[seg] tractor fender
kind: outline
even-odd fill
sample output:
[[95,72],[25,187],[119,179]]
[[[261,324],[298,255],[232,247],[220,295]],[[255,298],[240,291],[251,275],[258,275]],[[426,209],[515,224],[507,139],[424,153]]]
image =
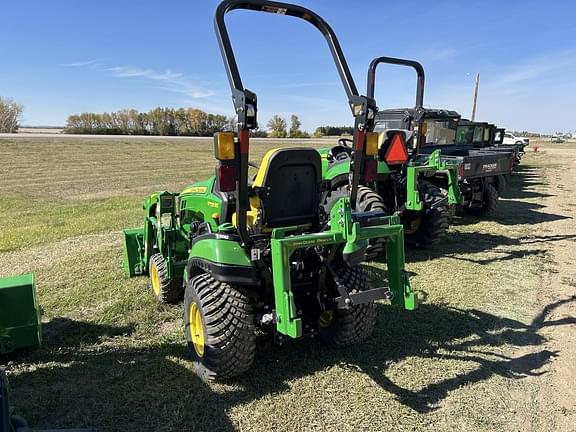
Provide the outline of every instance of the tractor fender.
[[190,250],[185,272],[185,278],[188,280],[197,275],[203,273],[210,273],[216,280],[233,285],[259,285],[260,283],[256,267],[248,255],[246,250],[240,245],[240,240],[238,236],[219,233],[209,233],[198,236],[194,239]]
[[332,183],[333,189],[335,184],[339,186],[344,183],[348,183],[348,178],[350,171],[350,161],[344,161],[340,162],[334,163],[328,166],[324,175],[323,176],[323,180],[328,180]]

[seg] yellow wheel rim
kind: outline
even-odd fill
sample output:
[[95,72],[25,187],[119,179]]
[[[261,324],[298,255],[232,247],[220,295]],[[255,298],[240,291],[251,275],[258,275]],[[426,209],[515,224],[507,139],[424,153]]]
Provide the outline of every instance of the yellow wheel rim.
[[197,304],[194,302],[190,305],[189,316],[189,325],[192,342],[197,355],[202,358],[204,352],[205,341],[204,336],[204,332],[200,310]]
[[422,219],[423,218],[419,217],[415,219],[411,221],[410,221],[409,225],[410,226],[405,229],[405,233],[408,234],[413,234],[419,230],[422,220]]
[[150,275],[152,286],[154,292],[158,297],[160,294],[160,281],[158,271],[156,265],[154,265],[154,264],[150,266]]
[[320,315],[319,319],[319,323],[320,327],[324,328],[329,327],[332,322],[333,318],[333,312],[331,311],[325,311]]

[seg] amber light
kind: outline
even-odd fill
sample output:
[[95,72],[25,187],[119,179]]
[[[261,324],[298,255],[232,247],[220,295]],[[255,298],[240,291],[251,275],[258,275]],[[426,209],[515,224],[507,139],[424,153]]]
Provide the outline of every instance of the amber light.
[[215,155],[216,159],[221,160],[232,160],[235,158],[234,139],[234,132],[219,132],[214,135],[214,143]]
[[378,152],[378,148],[379,134],[374,132],[370,132],[366,134],[366,155],[371,156],[375,156]]

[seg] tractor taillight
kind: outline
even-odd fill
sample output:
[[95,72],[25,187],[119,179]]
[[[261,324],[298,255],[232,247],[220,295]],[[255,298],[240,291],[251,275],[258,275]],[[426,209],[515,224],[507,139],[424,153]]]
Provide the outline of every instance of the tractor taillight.
[[463,178],[464,176],[464,165],[465,164],[461,163],[458,168],[458,176],[459,178]]
[[377,160],[373,159],[367,159],[365,160],[364,171],[364,180],[367,182],[372,182],[376,181],[377,177]]
[[385,154],[385,160],[388,165],[397,165],[406,163],[409,157],[408,153],[406,149],[405,136],[404,132],[395,132],[392,138]]
[[365,150],[366,155],[371,156],[376,156],[378,152],[378,148],[379,134],[374,132],[370,132],[366,134],[366,152]]
[[231,192],[236,190],[236,180],[237,180],[235,167],[231,165],[220,165],[217,169],[217,175],[218,183],[220,191],[225,192]]
[[214,134],[214,141],[215,157],[219,160],[232,160],[235,158],[234,143],[234,132],[219,132]]

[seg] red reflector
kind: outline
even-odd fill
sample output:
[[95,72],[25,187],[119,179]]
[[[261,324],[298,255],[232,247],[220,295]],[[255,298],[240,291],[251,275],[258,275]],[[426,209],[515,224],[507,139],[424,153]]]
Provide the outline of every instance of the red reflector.
[[236,171],[234,166],[226,165],[221,165],[217,168],[217,172],[218,184],[221,192],[230,192],[235,191],[236,187]]
[[390,165],[398,164],[402,164],[406,162],[409,158],[405,143],[405,137],[404,133],[400,132],[394,134],[386,152],[385,157],[385,161]]
[[465,177],[464,176],[464,164],[460,164],[458,168],[458,176],[461,178]]
[[364,180],[367,182],[371,182],[376,181],[377,177],[377,160],[373,159],[367,159],[366,161],[365,159],[364,174]]
[[361,150],[364,148],[365,142],[365,136],[366,132],[364,131],[357,130],[354,137],[355,141],[354,146],[355,150]]
[[242,154],[248,154],[249,152],[249,137],[250,133],[249,130],[240,130],[239,132],[240,152]]

